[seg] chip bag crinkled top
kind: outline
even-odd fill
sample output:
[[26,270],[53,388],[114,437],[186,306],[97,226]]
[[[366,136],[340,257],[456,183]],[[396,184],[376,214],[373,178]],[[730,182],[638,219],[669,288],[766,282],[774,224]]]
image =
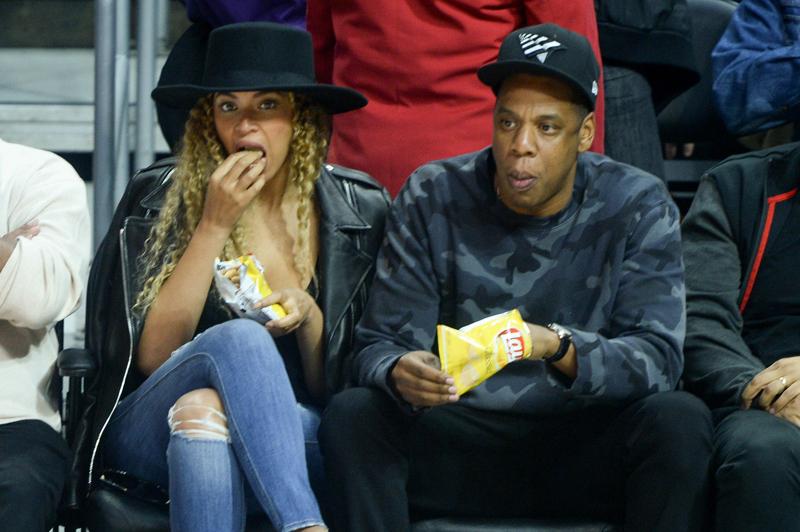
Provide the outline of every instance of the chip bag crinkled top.
[[438,349],[443,371],[453,377],[457,393],[460,395],[480,384],[511,362],[529,357],[532,351],[531,335],[528,328],[517,309],[489,317],[456,330],[444,325],[437,325]]
[[[263,275],[263,268],[257,259],[252,255],[245,255],[229,261],[222,261],[217,258],[214,263],[214,279],[216,287],[222,298],[238,316],[255,320],[262,324],[275,319],[285,317],[287,314],[281,305],[275,304],[262,308],[254,308],[255,304],[272,293],[272,291]],[[223,272],[231,268],[239,268],[239,286],[223,275]]]

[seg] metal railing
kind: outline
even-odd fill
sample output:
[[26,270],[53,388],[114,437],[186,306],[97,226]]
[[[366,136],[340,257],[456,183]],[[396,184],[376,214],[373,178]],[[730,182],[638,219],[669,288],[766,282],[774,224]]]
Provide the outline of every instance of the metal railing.
[[[128,111],[131,97],[128,92],[130,49],[130,25],[131,9],[130,0],[95,0],[95,70],[94,93],[95,99],[94,134],[94,147],[92,167],[94,192],[93,207],[94,217],[93,242],[96,250],[110,224],[114,209],[121,196],[130,177],[130,142],[128,130]],[[149,94],[156,84],[156,56],[159,44],[166,32],[167,0],[138,0],[137,5],[137,70],[136,131],[134,164],[137,170],[153,163],[155,155],[155,109]]]

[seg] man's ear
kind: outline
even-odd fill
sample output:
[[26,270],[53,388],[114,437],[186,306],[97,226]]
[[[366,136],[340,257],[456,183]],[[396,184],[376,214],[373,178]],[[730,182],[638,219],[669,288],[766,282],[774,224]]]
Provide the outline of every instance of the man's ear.
[[581,153],[587,151],[591,146],[595,137],[596,125],[595,113],[590,111],[584,118],[580,126],[579,133],[579,141],[578,152]]

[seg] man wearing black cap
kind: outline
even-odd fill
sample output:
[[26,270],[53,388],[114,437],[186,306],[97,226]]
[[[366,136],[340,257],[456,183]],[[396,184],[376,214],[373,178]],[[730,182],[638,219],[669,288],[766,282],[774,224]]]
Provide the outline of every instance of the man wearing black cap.
[[[593,518],[623,523],[626,530],[698,530],[704,525],[711,426],[708,410],[695,396],[673,391],[681,374],[685,313],[678,211],[659,180],[637,169],[586,151],[594,137],[598,67],[587,40],[550,23],[516,30],[503,41],[497,61],[480,69],[477,76],[497,94],[492,147],[425,165],[414,173],[392,207],[368,307],[357,331],[354,370],[359,386],[334,397],[323,419],[320,436],[341,530],[408,530],[411,520],[433,516]],[[433,353],[437,323],[458,328],[518,307],[531,333],[531,359],[514,362],[461,397]]]

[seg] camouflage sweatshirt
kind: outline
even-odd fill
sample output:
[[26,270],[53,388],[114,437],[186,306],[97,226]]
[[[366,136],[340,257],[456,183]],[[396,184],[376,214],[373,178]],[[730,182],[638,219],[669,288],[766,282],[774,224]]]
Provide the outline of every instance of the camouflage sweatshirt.
[[596,154],[580,154],[572,200],[562,212],[546,219],[514,214],[499,201],[493,187],[494,162],[488,149],[425,165],[412,175],[391,208],[368,305],[356,332],[354,369],[358,384],[380,387],[394,395],[386,377],[398,358],[410,350],[436,351],[435,332],[438,323],[458,328],[497,313],[518,307],[527,322],[542,324],[557,322],[571,331],[577,354],[577,375],[573,382],[542,361],[523,360],[511,364],[460,399],[463,403],[488,410],[510,410],[541,414],[577,408],[592,402],[624,402],[674,388],[683,370],[682,347],[685,329],[685,298],[678,211],[660,180],[637,169]]

